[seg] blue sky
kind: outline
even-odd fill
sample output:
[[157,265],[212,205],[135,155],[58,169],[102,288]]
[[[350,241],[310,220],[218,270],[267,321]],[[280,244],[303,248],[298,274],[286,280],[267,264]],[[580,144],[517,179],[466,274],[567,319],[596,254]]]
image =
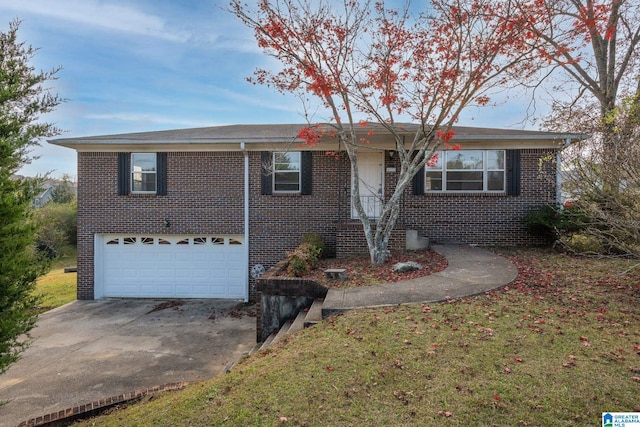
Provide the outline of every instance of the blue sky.
[[[61,136],[70,137],[247,123],[303,123],[302,109],[296,98],[284,96],[266,87],[255,86],[244,80],[258,67],[269,67],[273,60],[263,55],[255,44],[251,33],[233,16],[222,9],[227,2],[208,0],[21,0],[0,0],[1,30],[6,31],[11,20],[21,19],[19,38],[29,44],[40,49],[32,64],[38,69],[48,70],[57,66],[63,66],[51,88],[68,101],[42,119],[54,123],[65,131]],[[459,125],[511,128],[522,128],[526,101],[511,93],[500,106],[467,113]],[[51,172],[53,176],[76,175],[76,157],[74,151],[44,143],[32,151],[38,158],[21,170],[22,175],[33,175]]]

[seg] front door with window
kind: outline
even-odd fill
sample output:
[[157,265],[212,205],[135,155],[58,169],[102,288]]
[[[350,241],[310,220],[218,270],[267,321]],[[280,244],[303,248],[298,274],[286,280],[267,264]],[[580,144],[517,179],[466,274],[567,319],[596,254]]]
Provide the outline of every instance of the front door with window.
[[[360,198],[362,206],[368,217],[374,219],[379,217],[382,206],[384,191],[384,183],[383,179],[384,175],[384,153],[377,151],[360,151],[358,154],[359,176],[360,184]],[[357,219],[358,215],[352,202],[352,218]]]

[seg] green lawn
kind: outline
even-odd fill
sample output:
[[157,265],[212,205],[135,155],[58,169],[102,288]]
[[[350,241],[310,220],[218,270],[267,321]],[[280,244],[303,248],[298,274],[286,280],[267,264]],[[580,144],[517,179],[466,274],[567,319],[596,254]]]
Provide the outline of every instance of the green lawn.
[[437,304],[401,306],[353,311],[290,336],[266,351],[247,358],[229,374],[187,387],[184,391],[163,394],[87,422],[99,426],[129,425],[133,426],[202,425],[256,426],[260,425],[343,426],[355,425],[380,426],[450,425],[499,426],[600,425],[602,411],[640,411],[640,281],[634,261],[575,258],[541,250],[503,251],[519,268],[521,274],[513,285],[486,295]]
[[40,305],[43,311],[49,310],[63,305],[76,299],[76,293],[77,273],[64,273],[64,268],[76,266],[77,258],[77,249],[74,247],[68,247],[63,252],[61,256],[52,261],[51,269],[48,273],[37,280],[35,293],[43,296]]

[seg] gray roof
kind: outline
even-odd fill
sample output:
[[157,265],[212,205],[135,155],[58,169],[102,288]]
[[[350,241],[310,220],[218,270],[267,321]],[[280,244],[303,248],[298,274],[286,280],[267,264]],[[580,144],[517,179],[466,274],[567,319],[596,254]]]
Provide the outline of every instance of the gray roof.
[[[303,124],[241,124],[233,125],[158,131],[66,138],[59,138],[48,141],[53,144],[74,148],[80,146],[101,145],[160,144],[201,144],[248,143],[271,143],[296,141],[299,130],[309,125]],[[585,139],[588,135],[536,131],[471,127],[455,126],[455,141],[520,140],[526,140],[533,141],[538,140],[573,141]],[[372,123],[361,129],[363,134],[373,130],[374,135],[381,136],[388,133],[381,125]],[[414,124],[398,124],[401,133],[412,136],[420,128]],[[331,125],[325,124],[321,126],[327,129],[332,129]]]

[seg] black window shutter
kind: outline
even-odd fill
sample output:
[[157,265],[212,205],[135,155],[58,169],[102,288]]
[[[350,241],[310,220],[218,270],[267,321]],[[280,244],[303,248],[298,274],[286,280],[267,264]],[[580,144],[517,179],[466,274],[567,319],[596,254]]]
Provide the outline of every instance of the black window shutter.
[[416,195],[421,195],[425,193],[425,168],[424,166],[414,175],[413,180],[413,194]]
[[130,153],[120,152],[122,153],[118,153],[118,193],[120,196],[129,194],[130,160]]
[[507,195],[518,196],[520,195],[521,179],[521,154],[520,150],[506,150],[507,174]]
[[264,150],[261,154],[261,195],[272,195],[272,181],[273,177],[272,164],[272,153]]
[[301,195],[310,195],[312,191],[312,151],[302,151],[301,154]]
[[157,182],[157,195],[162,196],[167,195],[167,152],[159,152],[156,154],[156,158],[157,166],[156,164]]

